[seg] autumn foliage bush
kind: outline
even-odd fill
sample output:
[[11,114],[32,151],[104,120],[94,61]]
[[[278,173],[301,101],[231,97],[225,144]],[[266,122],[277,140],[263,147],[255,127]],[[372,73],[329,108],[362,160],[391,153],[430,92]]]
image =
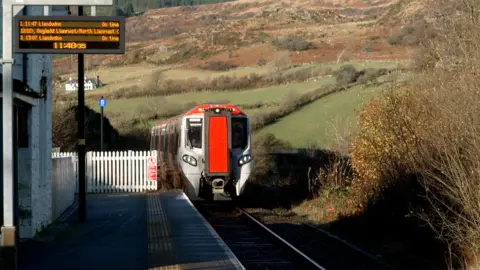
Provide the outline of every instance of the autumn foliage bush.
[[270,154],[272,152],[284,150],[292,149],[290,143],[281,140],[275,137],[273,134],[267,133],[268,134],[258,135],[254,134],[252,137],[252,148],[254,160],[254,169],[252,173],[251,179],[254,183],[259,184],[263,184],[267,183],[269,179],[268,174],[272,164],[273,160]]
[[411,181],[415,181],[422,186],[422,190],[403,189],[401,197],[421,197],[426,203],[409,204],[412,211],[421,220],[427,222],[440,239],[449,245],[453,255],[449,260],[461,263],[464,269],[477,269],[480,265],[480,103],[480,93],[478,89],[478,71],[480,67],[480,33],[477,29],[479,18],[480,2],[473,0],[459,1],[441,0],[439,1],[427,1],[430,10],[431,28],[437,31],[437,35],[429,35],[429,39],[423,39],[415,63],[417,71],[408,84],[403,86],[393,85],[392,89],[386,89],[382,95],[369,103],[359,114],[359,128],[358,135],[352,143],[352,165],[355,172],[354,179],[349,189],[350,196],[359,202],[374,202],[386,197],[385,192],[395,186]]
[[363,196],[361,200],[367,200],[382,186],[389,185],[388,181],[394,181],[404,174],[416,170],[412,167],[414,162],[409,158],[416,156],[417,146],[418,131],[422,130],[416,121],[420,119],[422,115],[414,115],[421,112],[421,108],[418,108],[419,94],[415,95],[407,89],[399,89],[394,92],[386,92],[378,98],[370,102],[359,114],[359,129],[358,134],[352,145],[352,164],[355,170],[356,178],[354,185],[354,189],[359,196]]
[[207,70],[218,71],[227,71],[231,69],[233,69],[237,67],[236,65],[231,63],[220,61],[209,61],[201,65],[199,65],[199,68]]
[[304,38],[296,36],[286,36],[284,37],[280,37],[272,41],[273,44],[281,49],[292,51],[302,51],[307,50],[311,47],[311,43],[305,40]]

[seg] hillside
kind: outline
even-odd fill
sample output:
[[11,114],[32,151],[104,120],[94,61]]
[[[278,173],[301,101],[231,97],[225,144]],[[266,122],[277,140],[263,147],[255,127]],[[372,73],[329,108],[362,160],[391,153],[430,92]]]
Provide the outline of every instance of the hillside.
[[[262,1],[240,0],[233,2],[195,6],[188,6],[148,10],[143,15],[127,18],[126,33],[128,50],[125,56],[89,56],[87,62],[91,70],[99,66],[131,64],[145,62],[156,64],[180,64],[184,67],[193,68],[197,65],[209,61],[225,61],[240,66],[255,66],[259,60],[270,61],[284,48],[292,51],[292,63],[298,63],[355,59],[403,59],[408,56],[405,48],[387,46],[386,41],[389,34],[389,28],[374,23],[375,18],[386,13],[395,1]],[[65,71],[76,67],[68,57],[55,61],[55,66]],[[282,37],[297,37],[283,42]],[[279,46],[272,44],[277,38]]]
[[[206,4],[227,2],[233,0],[113,0],[113,6],[107,7],[101,7],[103,6],[97,8],[97,15],[110,16],[135,16],[141,14],[146,11],[152,9],[180,6],[186,6],[201,5]],[[74,6],[72,9],[72,13],[75,14],[76,10]],[[87,11],[83,11],[88,15],[90,14],[89,9],[85,10]]]

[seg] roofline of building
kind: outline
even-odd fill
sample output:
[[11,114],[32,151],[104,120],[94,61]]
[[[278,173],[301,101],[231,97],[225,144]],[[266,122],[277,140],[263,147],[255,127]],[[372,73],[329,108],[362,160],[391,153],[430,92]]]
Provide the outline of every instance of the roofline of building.
[[[40,99],[45,97],[47,93],[40,93],[36,91],[35,91],[22,81],[17,79],[13,79],[13,89],[14,93],[17,93],[24,96],[36,99]],[[0,74],[0,93],[4,92],[3,91],[3,77],[1,72]]]

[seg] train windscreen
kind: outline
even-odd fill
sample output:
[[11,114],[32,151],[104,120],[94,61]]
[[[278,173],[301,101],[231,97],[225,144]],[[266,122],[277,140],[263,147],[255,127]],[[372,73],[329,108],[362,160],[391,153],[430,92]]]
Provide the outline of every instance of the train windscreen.
[[202,148],[202,119],[200,118],[191,118],[187,119],[187,143],[186,141],[187,147],[199,148]]
[[247,118],[241,117],[234,117],[231,119],[232,133],[232,148],[239,148],[244,149],[247,147],[248,141],[248,133],[247,122]]

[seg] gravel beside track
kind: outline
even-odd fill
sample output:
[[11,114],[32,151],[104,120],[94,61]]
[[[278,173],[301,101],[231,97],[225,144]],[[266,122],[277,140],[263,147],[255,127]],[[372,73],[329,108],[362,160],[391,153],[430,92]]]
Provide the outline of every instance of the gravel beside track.
[[[351,269],[360,270],[367,269],[371,270],[390,269],[396,269],[382,263],[359,252],[346,245],[338,240],[332,238],[323,233],[318,231],[311,227],[303,224],[307,221],[304,218],[292,215],[286,211],[282,212],[258,208],[243,209],[248,213],[255,217],[270,229],[293,245],[298,249],[324,267],[329,270]],[[357,231],[361,234],[363,232]]]

